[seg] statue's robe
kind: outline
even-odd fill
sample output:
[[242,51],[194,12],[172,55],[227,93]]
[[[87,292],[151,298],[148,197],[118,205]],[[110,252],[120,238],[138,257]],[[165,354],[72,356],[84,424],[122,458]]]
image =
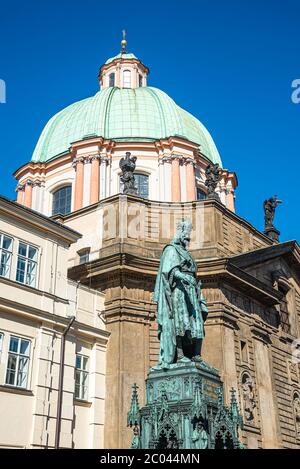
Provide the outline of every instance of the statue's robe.
[[185,336],[187,331],[192,339],[204,339],[204,322],[208,313],[207,306],[200,289],[200,283],[194,286],[185,284],[180,280],[175,277],[176,270],[180,270],[183,274],[192,275],[196,279],[197,266],[190,253],[181,246],[180,242],[172,241],[169,245],[165,246],[161,256],[159,272],[157,276],[154,294],[154,300],[157,304],[158,337],[160,341],[160,349],[159,366],[166,367],[174,362],[176,350],[176,336]]

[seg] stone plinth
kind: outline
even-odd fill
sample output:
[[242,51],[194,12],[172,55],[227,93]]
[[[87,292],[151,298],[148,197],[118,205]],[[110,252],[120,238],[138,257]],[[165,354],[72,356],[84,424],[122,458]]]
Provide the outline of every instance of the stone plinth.
[[233,390],[230,407],[224,406],[223,391],[223,384],[220,378],[218,370],[212,367],[203,361],[195,362],[185,359],[167,369],[151,368],[146,381],[146,405],[139,410],[136,387],[134,389],[131,406],[128,416],[128,425],[134,427],[133,447],[148,449],[162,449],[175,448],[179,449],[240,448],[238,429],[242,424],[235,397],[235,393]]

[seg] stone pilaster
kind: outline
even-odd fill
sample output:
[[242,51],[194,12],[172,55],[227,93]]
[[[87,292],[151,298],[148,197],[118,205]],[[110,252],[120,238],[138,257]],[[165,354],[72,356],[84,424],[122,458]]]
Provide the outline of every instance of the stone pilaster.
[[33,183],[30,179],[26,181],[25,185],[24,202],[24,206],[30,208],[32,208],[32,201]]
[[172,202],[180,202],[181,200],[181,188],[180,167],[180,155],[172,155]]
[[84,158],[80,157],[82,158],[75,158],[73,162],[73,168],[74,166],[76,172],[75,183],[74,205],[74,210],[77,210],[83,207],[83,197],[84,175]]
[[279,436],[280,432],[278,426],[276,411],[275,392],[272,381],[272,370],[270,348],[270,340],[267,331],[255,326],[253,326],[251,330],[253,335],[254,349],[254,354],[257,383],[257,390],[259,405],[260,421],[263,448],[279,448],[280,446]]

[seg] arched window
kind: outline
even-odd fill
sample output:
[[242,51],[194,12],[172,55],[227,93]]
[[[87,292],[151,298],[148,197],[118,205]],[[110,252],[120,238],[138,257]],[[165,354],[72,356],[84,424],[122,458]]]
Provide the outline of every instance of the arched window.
[[115,73],[110,73],[109,76],[109,87],[114,87],[115,85]]
[[64,186],[57,190],[53,193],[52,214],[53,215],[60,214],[64,215],[70,213],[71,211],[71,186]]
[[142,87],[143,85],[143,77],[140,73],[139,75],[139,87]]
[[124,70],[123,73],[123,87],[126,88],[131,88],[131,71],[129,70]]

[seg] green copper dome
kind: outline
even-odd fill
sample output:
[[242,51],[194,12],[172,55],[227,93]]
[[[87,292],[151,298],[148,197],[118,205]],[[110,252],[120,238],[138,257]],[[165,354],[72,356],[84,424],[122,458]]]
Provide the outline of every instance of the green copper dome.
[[117,59],[134,59],[139,60],[134,54],[130,53],[122,53],[122,52],[117,55],[108,59],[105,63],[105,65],[106,65]]
[[68,152],[71,143],[93,136],[99,136],[117,141],[152,141],[173,136],[179,136],[199,145],[202,153],[213,162],[221,164],[220,156],[211,136],[204,126],[192,115],[178,106],[167,94],[156,88],[150,87],[141,87],[134,89],[123,89],[110,87],[100,91],[94,96],[72,104],[51,118],[45,127],[40,137],[32,157],[32,162],[45,162]]

